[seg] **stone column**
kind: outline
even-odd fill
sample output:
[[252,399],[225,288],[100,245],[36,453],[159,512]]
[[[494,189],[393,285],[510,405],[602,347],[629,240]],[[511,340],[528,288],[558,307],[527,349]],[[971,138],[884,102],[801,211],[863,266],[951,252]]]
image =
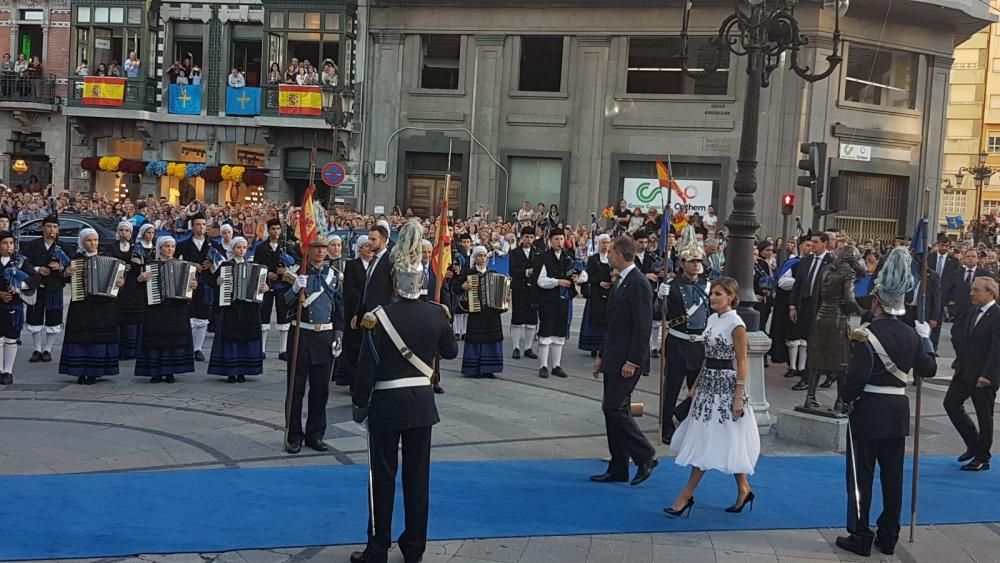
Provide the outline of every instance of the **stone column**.
[[[229,47],[223,41],[223,27],[219,17],[219,5],[212,5],[208,31],[209,39],[209,45],[218,46],[210,49],[207,67],[202,69],[203,83],[203,97],[207,106],[207,114],[214,116],[219,114],[221,102],[224,91],[220,89],[220,85],[224,83],[224,77],[229,74],[229,70],[223,63],[223,58],[222,48],[228,52]],[[219,92],[223,92],[220,96]]]
[[[503,81],[503,54],[505,39],[504,35],[476,35],[473,40],[473,87],[472,131],[476,138],[485,145],[496,157],[498,153],[500,122],[502,116],[501,105],[504,94]],[[496,209],[498,189],[503,189],[503,173],[484,150],[473,142],[470,159],[467,210],[469,215],[480,205],[484,205],[488,209]]]
[[576,68],[572,74],[575,78],[572,91],[575,92],[572,117],[573,137],[569,187],[569,193],[564,195],[568,207],[561,213],[567,222],[589,221],[590,214],[594,210],[594,202],[600,201],[601,186],[608,184],[601,174],[609,169],[603,165],[605,160],[603,144],[605,134],[606,116],[607,80],[595,80],[595,77],[609,77],[608,63],[610,52],[610,38],[606,36],[582,36],[575,39],[576,51],[571,59]]
[[928,56],[928,70],[923,103],[925,119],[922,135],[924,141],[920,146],[920,164],[921,174],[918,189],[916,210],[918,215],[924,214],[924,209],[928,209],[928,241],[932,243],[938,221],[935,210],[939,209],[939,201],[941,193],[942,172],[944,164],[943,153],[950,88],[950,72],[954,59],[949,56]]
[[384,32],[373,32],[370,53],[373,59],[370,78],[365,85],[365,97],[371,98],[365,104],[368,109],[366,117],[368,121],[366,146],[369,153],[365,159],[371,161],[386,160],[386,175],[373,175],[366,194],[360,194],[364,202],[363,212],[370,213],[375,205],[383,205],[390,209],[395,200],[398,162],[398,138],[389,144],[389,154],[384,154],[387,140],[400,125],[401,90],[403,71],[404,35],[400,33]]
[[748,333],[749,349],[749,369],[747,390],[749,395],[751,408],[753,409],[760,435],[769,435],[773,424],[773,420],[769,410],[770,406],[766,396],[766,380],[764,364],[764,356],[769,350],[771,346],[771,340],[764,331]]

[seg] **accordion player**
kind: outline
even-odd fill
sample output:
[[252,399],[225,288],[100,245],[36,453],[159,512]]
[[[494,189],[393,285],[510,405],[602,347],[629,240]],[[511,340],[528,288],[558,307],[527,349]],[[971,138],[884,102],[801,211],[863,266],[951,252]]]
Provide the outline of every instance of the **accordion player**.
[[101,296],[114,298],[118,296],[120,286],[124,279],[127,266],[124,262],[112,256],[95,255],[77,258],[72,261],[73,271],[71,282],[71,302],[79,302],[90,296]]
[[245,262],[231,264],[226,264],[220,267],[220,275],[219,306],[225,307],[231,305],[236,301],[243,301],[257,303],[262,303],[265,295],[260,289],[267,284],[268,268],[264,265]]
[[175,299],[189,301],[193,298],[194,291],[193,286],[196,281],[197,265],[193,263],[179,260],[173,259],[166,261],[158,261],[145,267],[149,277],[146,284],[147,304],[152,305],[158,305],[169,299]]
[[468,275],[467,280],[469,288],[467,292],[468,304],[468,312],[476,313],[491,309],[502,313],[507,311],[510,307],[511,301],[511,291],[510,278],[502,274],[491,271],[480,273],[474,271]]

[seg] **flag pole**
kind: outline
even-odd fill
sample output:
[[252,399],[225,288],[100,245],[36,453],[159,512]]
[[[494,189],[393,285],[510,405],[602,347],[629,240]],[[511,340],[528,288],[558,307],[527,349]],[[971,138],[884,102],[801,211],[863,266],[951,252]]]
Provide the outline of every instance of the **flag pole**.
[[[664,446],[663,427],[664,410],[668,410],[663,403],[666,372],[669,334],[667,319],[667,303],[665,299],[660,304],[661,319],[660,321],[661,341],[659,363],[658,400],[659,444]],[[666,203],[664,203],[663,186],[661,186],[660,196],[663,207],[662,211],[668,219],[661,220],[661,224],[665,224],[666,229],[661,228],[660,238],[662,250],[663,270],[664,283],[666,283],[669,272],[669,250],[667,243],[672,222],[669,218],[673,192],[671,184],[674,181],[672,171],[671,156],[668,152],[667,159],[667,171],[668,175]],[[671,406],[666,416],[671,418],[673,406]]]
[[[922,407],[922,378],[916,375],[915,379],[916,391],[914,429],[914,439],[913,462],[911,489],[911,508],[909,538],[910,544],[915,542],[917,511],[919,472],[920,440],[920,434]],[[920,231],[914,241],[920,241],[920,249],[922,257],[922,268],[920,278],[920,301],[918,311],[918,319],[922,322],[926,322],[927,316],[926,306],[927,300],[928,257],[927,222],[926,217],[921,220]],[[924,347],[933,350],[933,344],[928,342],[929,346]]]
[[450,190],[451,176],[451,168],[453,152],[453,141],[449,139],[449,147],[447,163],[447,170],[445,178],[445,189],[441,209],[441,214],[439,218],[438,223],[435,242],[439,249],[437,258],[438,262],[437,267],[439,278],[436,285],[434,299],[435,303],[441,303],[441,289],[444,283],[445,277],[445,269],[449,266],[444,263],[445,254],[443,253],[446,238],[448,235],[448,198]]

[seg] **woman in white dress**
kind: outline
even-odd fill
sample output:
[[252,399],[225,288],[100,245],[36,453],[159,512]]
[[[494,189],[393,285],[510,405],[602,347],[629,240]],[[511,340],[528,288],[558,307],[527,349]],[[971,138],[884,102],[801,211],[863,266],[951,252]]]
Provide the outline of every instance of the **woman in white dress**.
[[711,283],[710,306],[716,313],[709,318],[704,332],[705,360],[701,373],[688,394],[693,399],[689,414],[674,434],[670,448],[677,454],[675,461],[679,465],[692,467],[689,480],[672,505],[663,510],[671,516],[679,516],[691,510],[694,504],[694,493],[705,472],[712,469],[735,475],[738,491],[736,502],[725,511],[739,514],[748,503],[752,509],[755,496],[747,477],[753,473],[760,451],[760,441],[754,415],[750,407],[746,387],[748,371],[748,339],[745,325],[734,309],[739,303],[739,285],[734,279],[723,277]]

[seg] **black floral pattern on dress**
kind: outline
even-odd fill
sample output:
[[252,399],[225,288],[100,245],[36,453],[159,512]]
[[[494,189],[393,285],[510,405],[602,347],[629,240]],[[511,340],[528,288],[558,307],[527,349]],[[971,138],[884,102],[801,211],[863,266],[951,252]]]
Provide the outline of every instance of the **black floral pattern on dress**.
[[[736,420],[731,412],[736,390],[736,369],[722,369],[706,368],[701,377],[689,416],[707,423],[714,420],[720,424]],[[704,333],[705,353],[706,358],[720,360],[734,360],[736,355],[731,330],[741,324],[725,325],[726,334],[718,333],[713,331],[724,317],[712,318]],[[749,404],[749,397],[744,389],[743,398],[744,404]]]

